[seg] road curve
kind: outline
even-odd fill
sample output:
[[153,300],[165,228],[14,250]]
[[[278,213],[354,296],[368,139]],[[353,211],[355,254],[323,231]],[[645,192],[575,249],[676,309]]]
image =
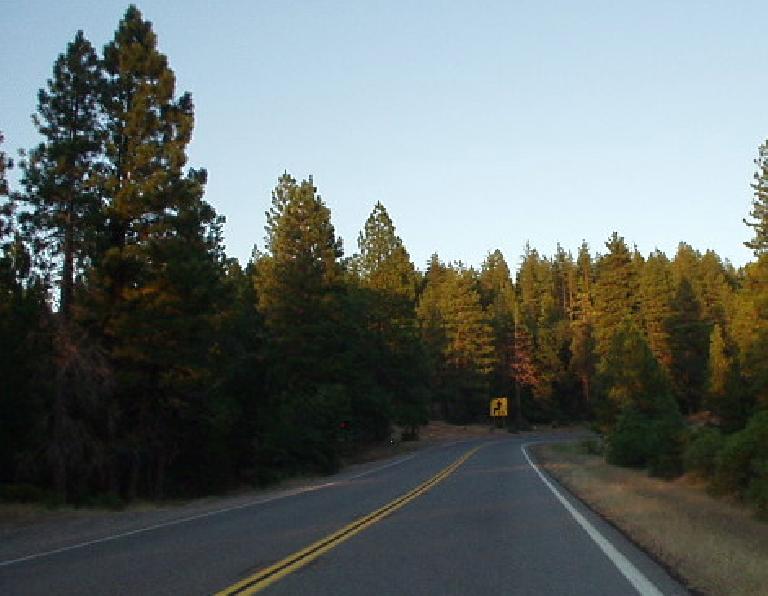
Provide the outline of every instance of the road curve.
[[116,535],[104,535],[86,542],[65,542],[51,553],[24,545],[17,553],[4,549],[0,567],[0,594],[209,594],[229,590],[277,563],[292,560],[312,545],[323,544],[322,552],[290,568],[265,587],[263,594],[357,595],[416,594],[571,594],[575,595],[686,594],[686,590],[642,552],[533,466],[524,453],[524,442],[557,439],[555,435],[522,438],[511,435],[448,444],[333,476],[311,490],[287,492],[272,498]]

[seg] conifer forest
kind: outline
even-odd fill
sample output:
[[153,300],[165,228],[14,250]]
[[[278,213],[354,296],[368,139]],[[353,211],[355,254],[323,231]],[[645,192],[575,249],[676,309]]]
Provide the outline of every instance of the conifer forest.
[[599,246],[583,245],[546,256],[527,244],[519,256],[492,250],[479,268],[445,262],[436,253],[426,264],[414,264],[384,204],[374,204],[354,247],[346,252],[334,228],[332,214],[312,180],[277,172],[264,238],[254,230],[255,251],[246,265],[224,254],[221,215],[205,200],[206,170],[188,168],[186,152],[195,120],[191,94],[178,92],[168,58],[159,52],[152,24],[131,6],[100,53],[80,31],[63,49],[37,96],[34,121],[41,142],[17,155],[6,140],[0,150],[0,497],[75,503],[198,495],[249,484],[266,484],[294,474],[333,472],[347,454],[388,437],[395,424],[406,438],[417,438],[419,427],[434,418],[456,423],[487,422],[489,398],[506,395],[510,402],[509,430],[582,422],[607,437],[607,460],[669,478],[696,469],[724,493],[735,493],[768,507],[768,143],[757,149],[752,208],[745,216],[744,238],[755,258],[742,268],[681,242],[675,254],[642,254],[617,232]]

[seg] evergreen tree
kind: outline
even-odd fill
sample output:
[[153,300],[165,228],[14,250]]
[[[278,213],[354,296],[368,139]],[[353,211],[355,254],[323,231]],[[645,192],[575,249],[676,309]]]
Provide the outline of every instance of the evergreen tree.
[[485,412],[485,400],[488,395],[488,382],[495,363],[493,330],[487,315],[483,309],[474,273],[460,266],[446,268],[441,274],[437,266],[426,275],[429,281],[418,306],[418,314],[424,340],[431,354],[438,398],[442,404],[444,416],[455,421],[465,421],[476,418]]
[[764,408],[768,403],[768,372],[764,364],[768,359],[768,294],[765,290],[768,285],[768,256],[762,254],[756,262],[750,263],[744,268],[744,275],[741,288],[735,298],[731,320],[732,335],[734,342],[738,349],[738,359],[745,384],[745,398],[748,403],[756,402]]
[[15,202],[12,198],[6,172],[13,167],[12,161],[2,149],[3,136],[0,132],[0,380],[0,482],[39,481],[45,477],[39,471],[36,458],[43,446],[41,438],[45,436],[45,421],[50,408],[51,347],[46,327],[50,326],[50,312],[45,301],[46,296],[45,287],[33,273],[30,254],[16,226]]
[[602,401],[598,408],[598,420],[604,427],[609,428],[614,424],[617,415],[623,410],[630,407],[648,415],[656,415],[657,396],[670,395],[669,381],[653,355],[643,335],[634,323],[628,320],[620,326],[612,336],[609,348],[599,364],[598,372]]
[[716,323],[710,335],[709,347],[708,380],[707,394],[704,404],[710,411],[720,418],[721,427],[728,431],[734,431],[744,427],[747,419],[748,413],[744,397],[744,383],[741,377],[737,360],[734,353],[735,348],[720,326]]
[[515,389],[515,419],[517,429],[523,428],[526,424],[525,419],[527,415],[524,410],[522,394],[524,390],[531,390],[539,384],[539,377],[534,358],[534,347],[532,335],[523,322],[519,320],[519,316],[516,311],[515,316],[514,339],[514,347],[511,370],[514,377]]
[[99,163],[101,148],[100,116],[98,100],[101,89],[102,77],[95,51],[79,30],[74,39],[54,63],[53,76],[39,92],[37,113],[34,118],[38,130],[45,140],[30,152],[28,161],[24,164],[25,204],[23,220],[28,231],[33,234],[36,253],[43,258],[36,265],[45,268],[47,263],[60,263],[60,313],[64,319],[69,320],[74,294],[76,275],[82,274],[85,264],[93,259],[101,212]]
[[571,358],[571,369],[580,381],[581,385],[581,412],[586,413],[590,407],[592,390],[592,381],[595,373],[596,359],[595,353],[593,293],[594,275],[592,260],[587,243],[583,242],[580,248],[577,260],[576,277],[576,295],[571,312],[572,323]]
[[376,362],[371,365],[376,371],[377,382],[389,395],[393,405],[395,421],[407,427],[409,435],[414,436],[419,426],[427,421],[426,387],[426,361],[418,335],[415,311],[415,301],[418,279],[415,269],[401,239],[395,234],[395,227],[384,206],[378,201],[358,238],[359,253],[354,259],[361,289],[368,294],[365,311],[365,316],[369,330],[374,333],[380,346]]
[[191,170],[185,175],[183,169],[194,120],[194,108],[188,92],[175,99],[175,77],[165,56],[158,51],[156,34],[135,6],[130,6],[121,21],[112,42],[105,46],[102,66],[105,76],[100,100],[105,136],[102,191],[105,199],[105,227],[89,278],[88,307],[84,321],[101,336],[116,377],[110,416],[115,422],[107,441],[115,447],[113,458],[123,463],[127,477],[122,483],[130,497],[142,491],[161,496],[177,462],[183,459],[190,431],[205,409],[210,377],[208,351],[213,341],[213,321],[219,300],[222,274],[221,221],[203,198],[206,172]]
[[595,329],[596,349],[601,358],[605,358],[610,348],[613,336],[624,323],[629,320],[636,321],[638,309],[638,288],[637,269],[623,238],[614,232],[606,243],[608,253],[598,260],[594,302],[595,314]]
[[411,301],[415,299],[417,277],[413,265],[401,239],[395,234],[395,227],[386,209],[381,203],[377,202],[373,211],[365,223],[364,229],[360,234],[358,240],[359,255],[357,259],[359,272],[366,286],[398,295]]
[[639,279],[640,297],[640,309],[643,326],[651,350],[663,369],[669,374],[672,366],[672,356],[670,342],[670,335],[667,325],[668,320],[672,315],[672,306],[675,290],[673,277],[670,262],[662,252],[656,251],[650,255],[644,267]]
[[101,210],[99,164],[101,148],[100,112],[98,102],[102,78],[96,53],[80,31],[54,64],[52,77],[38,95],[38,108],[34,120],[38,130],[45,140],[32,150],[24,166],[23,183],[25,187],[21,220],[35,254],[37,268],[45,273],[45,279],[58,278],[60,303],[54,332],[54,396],[46,452],[53,472],[55,488],[63,500],[71,486],[88,486],[92,462],[105,461],[105,449],[92,428],[100,422],[96,413],[102,409],[101,399],[110,381],[111,375],[98,347],[71,321],[76,277],[82,275],[94,256],[95,243],[100,230]]
[[[266,439],[265,455],[273,465],[281,460],[286,467],[302,468],[308,465],[326,471],[334,469],[337,464],[337,432],[340,422],[354,415],[361,424],[372,424],[371,418],[377,419],[373,431],[387,426],[386,403],[370,402],[360,384],[369,383],[367,368],[354,360],[366,352],[360,345],[368,339],[360,334],[358,305],[345,294],[341,266],[342,244],[335,234],[330,211],[318,194],[311,179],[298,183],[287,173],[281,176],[273,193],[271,210],[267,213],[266,250],[254,267],[259,306],[268,333],[270,358],[268,362],[270,394],[270,410],[275,420]],[[363,372],[365,379],[358,378],[357,372]]]
[[705,389],[710,328],[701,319],[700,305],[689,282],[683,278],[677,289],[671,307],[671,314],[666,323],[666,329],[669,335],[671,358],[671,374],[676,395],[680,403],[681,409],[691,414],[699,410]]
[[[336,237],[330,216],[330,211],[316,191],[311,178],[299,183],[286,173],[281,176],[273,193],[272,208],[267,214],[266,255],[256,265],[256,278],[260,308],[279,355],[278,367],[282,370],[282,380],[287,388],[309,382],[311,386],[324,380],[329,370],[336,368],[329,359],[336,350],[332,342],[333,321],[339,314],[341,283],[341,267],[338,260],[342,257],[342,241]],[[326,370],[319,363],[329,365]]]
[[729,272],[727,267],[715,252],[708,250],[700,259],[697,274],[699,290],[697,295],[701,303],[702,311],[702,318],[710,325],[719,324],[723,326],[727,324],[727,312],[731,306],[736,281]]
[[751,221],[744,219],[744,223],[753,230],[754,236],[751,240],[744,243],[746,247],[752,249],[756,257],[768,251],[768,141],[759,147],[758,156],[754,162],[757,168],[752,186],[754,193],[751,210],[749,214]]
[[512,362],[514,355],[514,326],[515,292],[509,268],[500,250],[496,250],[489,254],[483,264],[479,278],[482,305],[489,314],[494,336],[495,363],[491,384],[492,395],[511,395],[513,388]]

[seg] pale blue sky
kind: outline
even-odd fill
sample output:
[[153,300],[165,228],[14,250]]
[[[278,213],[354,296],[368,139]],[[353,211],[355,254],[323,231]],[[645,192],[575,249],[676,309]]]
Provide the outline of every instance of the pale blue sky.
[[[750,208],[753,159],[768,134],[767,2],[581,2],[284,1],[145,1],[136,3],[153,25],[182,90],[192,91],[196,105],[196,127],[189,164],[209,169],[208,199],[226,219],[227,252],[245,262],[255,241],[263,246],[264,215],[275,180],[286,169],[299,179],[312,173],[349,255],[356,250],[357,234],[377,199],[387,207],[416,264],[422,268],[431,253],[477,265],[493,249],[500,248],[514,267],[526,241],[550,255],[558,242],[574,253],[584,237],[597,252],[614,229],[646,254],[657,247],[672,255],[681,239],[701,250],[711,248],[740,266],[752,256],[742,244],[750,235],[742,220]],[[28,116],[35,108],[36,92],[50,75],[53,62],[80,27],[99,50],[111,37],[129,2],[0,0],[2,31],[0,39],[0,130],[5,131],[7,151],[38,142]]]

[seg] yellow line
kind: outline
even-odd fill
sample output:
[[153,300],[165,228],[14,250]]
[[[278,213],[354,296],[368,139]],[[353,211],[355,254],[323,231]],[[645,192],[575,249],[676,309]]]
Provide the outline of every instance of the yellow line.
[[371,513],[356,520],[330,535],[239,582],[219,592],[217,596],[251,595],[260,591],[319,557],[355,535],[376,523],[425,493],[448,477],[482,447],[478,446],[469,451],[434,476],[412,490]]

